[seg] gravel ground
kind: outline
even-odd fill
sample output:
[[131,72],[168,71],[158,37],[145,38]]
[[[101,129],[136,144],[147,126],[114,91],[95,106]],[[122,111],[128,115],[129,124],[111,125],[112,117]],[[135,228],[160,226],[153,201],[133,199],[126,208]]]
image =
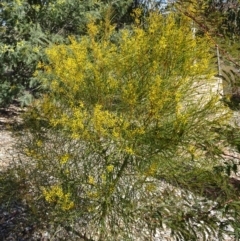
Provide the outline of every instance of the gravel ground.
[[19,115],[22,111],[23,110],[19,107],[12,105],[7,109],[0,109],[0,171],[4,170],[16,156],[16,152],[13,147],[13,146],[15,142],[14,138],[12,136],[11,127],[16,124],[20,124],[21,123],[21,119]]
[[15,142],[14,138],[11,136],[11,132],[6,130],[0,130],[0,171],[2,171],[6,169],[10,164],[14,157],[16,158],[16,155],[13,146]]
[[[36,241],[56,241],[60,240],[87,241],[94,241],[83,236],[81,237],[65,230],[64,228],[60,227],[53,227],[48,223],[43,219],[41,224],[35,222],[37,221],[33,219],[32,211],[27,204],[27,202],[23,200],[2,201],[0,196],[0,241],[29,241],[27,240]],[[15,123],[20,123],[21,121],[18,116],[19,111],[15,107],[11,107],[9,111],[0,112],[0,173],[7,170],[7,167],[11,166],[12,160],[18,157],[14,148],[15,141],[11,134],[11,132],[8,127]],[[154,241],[172,241],[176,240],[170,237],[170,230],[163,231],[157,231],[157,235]],[[225,236],[224,241],[232,241],[235,240],[229,237],[230,236]],[[211,241],[219,241],[216,239],[211,239]]]
[[[27,204],[24,200],[17,200],[9,202],[0,202],[0,240],[5,241],[51,241],[65,240],[82,241],[95,241],[83,236],[81,237],[65,230],[63,227],[52,227],[43,219],[41,225],[35,222],[34,218],[32,216],[32,212],[29,208]],[[6,170],[11,163],[12,158],[16,158],[14,147],[14,138],[11,136],[11,132],[6,130],[1,129],[0,142],[1,143],[0,150],[0,171]],[[159,231],[157,229],[156,236],[153,241],[175,241],[175,239],[170,237],[170,230],[167,229]],[[225,236],[223,241],[235,241],[231,237]],[[218,239],[210,239],[207,241],[218,241]],[[198,239],[200,241],[203,239]]]

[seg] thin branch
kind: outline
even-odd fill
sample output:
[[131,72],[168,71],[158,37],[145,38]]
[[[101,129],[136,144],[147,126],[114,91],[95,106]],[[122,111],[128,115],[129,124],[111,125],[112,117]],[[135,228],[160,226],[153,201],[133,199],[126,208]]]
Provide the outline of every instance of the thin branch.
[[[210,36],[208,32],[209,32],[209,28],[206,24],[202,23],[198,20],[197,20],[195,16],[192,15],[188,12],[181,9],[176,6],[177,10],[194,21],[201,29],[207,36],[208,34],[208,36],[215,46],[218,46],[218,49],[225,58],[236,66],[240,68],[240,64],[237,63],[230,54],[227,53],[227,51],[220,47],[219,48],[219,44]],[[217,33],[213,33],[217,36],[221,37],[223,36]]]
[[231,158],[240,160],[240,157],[235,156],[230,154],[227,154],[224,152],[221,154],[226,157],[230,157]]

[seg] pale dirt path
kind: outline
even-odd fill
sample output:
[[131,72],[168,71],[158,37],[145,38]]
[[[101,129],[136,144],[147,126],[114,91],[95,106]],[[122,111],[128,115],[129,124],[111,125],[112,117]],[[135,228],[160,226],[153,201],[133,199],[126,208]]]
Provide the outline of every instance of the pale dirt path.
[[10,107],[6,109],[0,109],[0,171],[4,170],[5,168],[9,166],[10,162],[17,158],[16,150],[14,149],[15,139],[12,134],[12,132],[11,128],[13,125],[20,124],[21,122],[21,118],[19,117],[20,113],[24,110],[14,105],[10,105]]
[[1,171],[8,167],[11,161],[13,160],[14,156],[14,150],[13,146],[15,142],[15,141],[11,134],[11,131],[3,130],[1,130],[0,133],[0,171]]

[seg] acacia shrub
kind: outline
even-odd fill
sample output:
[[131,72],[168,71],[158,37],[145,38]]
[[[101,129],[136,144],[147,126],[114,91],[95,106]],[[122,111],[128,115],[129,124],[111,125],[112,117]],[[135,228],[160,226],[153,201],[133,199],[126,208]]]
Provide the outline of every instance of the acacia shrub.
[[[31,161],[27,164],[31,174],[27,176],[31,184],[38,192],[39,200],[45,202],[55,222],[62,222],[76,223],[73,228],[95,240],[123,240],[150,239],[157,235],[164,225],[172,230],[173,235],[186,240],[196,239],[200,232],[203,236],[211,230],[213,235],[223,232],[217,225],[220,221],[218,216],[206,211],[220,206],[221,200],[216,199],[214,204],[202,197],[206,183],[210,180],[211,186],[221,187],[225,199],[235,197],[234,191],[221,173],[213,176],[213,167],[219,164],[218,154],[220,150],[217,146],[221,137],[214,129],[224,126],[229,114],[219,100],[217,93],[210,93],[198,97],[197,86],[210,82],[213,73],[209,66],[211,58],[208,39],[204,37],[193,37],[188,18],[183,16],[171,14],[164,16],[154,12],[142,22],[139,20],[140,10],[135,10],[135,23],[128,29],[123,29],[116,33],[109,20],[99,24],[92,22],[88,24],[88,34],[78,41],[73,37],[69,37],[71,44],[67,45],[62,44],[53,46],[47,50],[49,64],[40,64],[48,77],[44,80],[50,91],[42,99],[35,102],[25,115],[26,127],[18,146]],[[187,180],[191,183],[195,181],[199,196],[189,192]],[[182,188],[175,186],[183,183]]]

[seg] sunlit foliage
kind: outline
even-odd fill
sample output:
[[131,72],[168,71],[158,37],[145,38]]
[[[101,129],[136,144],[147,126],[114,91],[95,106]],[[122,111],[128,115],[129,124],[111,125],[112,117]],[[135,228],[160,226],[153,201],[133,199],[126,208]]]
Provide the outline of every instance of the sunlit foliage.
[[112,1],[84,0],[16,0],[12,1],[6,0],[0,1],[0,59],[1,63],[0,68],[0,107],[6,107],[16,99],[23,105],[29,105],[33,97],[38,97],[43,90],[41,85],[41,81],[33,75],[37,63],[45,58],[45,48],[53,43],[68,43],[67,35],[74,35],[78,37],[86,33],[86,26],[90,18],[101,20],[104,15],[105,9],[111,6],[116,12],[112,18],[119,26],[124,24],[123,16],[128,15],[126,12],[131,4],[130,0],[121,1],[117,0]]
[[[221,235],[225,228],[219,229],[220,217],[209,210],[222,206],[230,197],[234,200],[235,193],[224,175],[214,173],[214,167],[221,164],[220,156],[221,152],[220,146],[224,144],[216,130],[224,126],[230,114],[219,100],[218,94],[209,90],[199,94],[212,80],[213,73],[209,64],[211,58],[208,38],[193,36],[189,19],[185,16],[171,14],[163,16],[153,12],[147,19],[139,18],[141,11],[137,9],[133,14],[136,22],[128,29],[122,29],[117,32],[107,19],[99,24],[91,22],[87,25],[87,35],[79,40],[69,36],[70,45],[59,44],[47,49],[48,63],[40,62],[39,67],[45,76],[43,80],[49,91],[41,100],[36,101],[25,115],[26,130],[19,144],[24,153],[30,160],[32,185],[39,190],[40,200],[45,200],[53,210],[52,215],[61,215],[61,221],[72,220],[81,227],[81,232],[96,240],[151,240],[165,226],[171,229],[174,235],[185,240],[196,240],[198,235]],[[215,202],[205,200],[206,189],[210,186],[214,190],[220,190],[221,195],[214,196]],[[225,222],[222,226],[229,224],[227,212]]]
[[192,0],[178,0],[173,2],[176,9],[192,19],[192,26],[195,30],[196,34],[204,33],[209,35],[209,41],[213,42],[213,47],[212,51],[218,56],[218,62],[214,57],[213,62],[218,68],[218,73],[224,81],[224,90],[225,100],[232,109],[239,109],[240,97],[239,93],[240,79],[240,71],[239,73],[240,65],[239,61],[240,59],[240,1],[238,0],[199,0],[200,1]]

